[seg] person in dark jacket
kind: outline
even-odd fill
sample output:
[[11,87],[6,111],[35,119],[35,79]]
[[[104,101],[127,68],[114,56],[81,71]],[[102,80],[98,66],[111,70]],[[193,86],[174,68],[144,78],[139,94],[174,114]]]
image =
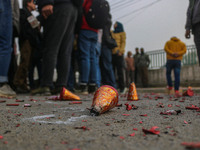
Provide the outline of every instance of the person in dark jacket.
[[30,13],[35,10],[36,10],[36,6],[34,2],[34,0],[24,0],[23,3],[23,9],[20,10],[20,29],[19,42],[21,57],[20,64],[18,68],[14,77],[14,84],[18,93],[27,93],[29,90],[29,88],[27,84],[27,80],[29,68],[30,64],[32,60],[32,55],[35,50],[37,47],[37,39],[40,33],[39,28],[39,23],[35,17]]
[[187,18],[185,27],[186,31],[185,32],[185,36],[188,40],[190,38],[191,30],[194,36],[194,40],[196,47],[198,56],[199,64],[200,66],[200,1],[198,0],[189,0],[189,6],[187,12]]
[[109,85],[114,87],[115,89],[116,87],[116,82],[114,73],[112,63],[112,49],[116,47],[117,45],[115,40],[113,39],[110,31],[112,23],[111,18],[111,14],[110,17],[109,17],[106,25],[103,29],[103,33],[102,40],[100,62],[101,71],[102,79],[102,84],[105,85]]
[[50,95],[50,88],[54,87],[53,80],[54,68],[58,69],[57,70],[57,80],[55,86],[54,93],[61,90],[61,88],[66,86],[68,79],[70,67],[72,47],[74,38],[74,30],[77,19],[78,10],[77,5],[83,5],[80,0],[80,4],[75,0],[38,0],[39,9],[41,13],[44,18],[44,42],[42,72],[42,80],[41,87],[32,91],[31,94],[37,94]]

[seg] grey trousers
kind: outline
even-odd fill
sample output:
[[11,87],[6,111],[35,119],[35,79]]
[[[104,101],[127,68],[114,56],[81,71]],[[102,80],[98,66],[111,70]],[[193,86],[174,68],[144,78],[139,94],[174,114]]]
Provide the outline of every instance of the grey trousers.
[[194,35],[194,40],[197,50],[198,57],[199,63],[200,66],[200,23],[199,23],[195,25],[194,26],[192,30],[192,31]]
[[42,72],[43,76],[42,81],[42,86],[46,86],[51,87],[53,86],[53,79],[54,67],[55,69],[56,67],[58,76],[57,77],[56,86],[59,87],[66,86],[69,74],[71,60],[71,56],[72,48],[74,37],[74,31],[75,25],[77,18],[77,9],[70,1],[69,3],[65,3],[54,6],[53,14],[47,18],[44,23],[44,40],[43,61],[43,66]]

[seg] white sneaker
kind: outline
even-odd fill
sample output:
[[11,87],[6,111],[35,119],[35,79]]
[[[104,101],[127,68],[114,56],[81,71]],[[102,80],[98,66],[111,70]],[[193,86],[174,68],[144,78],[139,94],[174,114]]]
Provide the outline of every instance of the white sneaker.
[[0,88],[0,96],[8,98],[12,98],[16,97],[16,95],[15,91],[11,90],[13,89],[7,84],[5,84],[1,87]]

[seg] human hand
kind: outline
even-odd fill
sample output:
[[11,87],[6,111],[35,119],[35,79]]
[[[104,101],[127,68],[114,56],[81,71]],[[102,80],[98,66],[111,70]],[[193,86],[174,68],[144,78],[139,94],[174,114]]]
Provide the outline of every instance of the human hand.
[[45,19],[46,19],[51,15],[53,14],[53,5],[47,5],[43,7],[42,10],[42,14]]
[[178,57],[179,56],[178,53],[173,53],[173,54],[174,57]]
[[190,37],[190,30],[186,30],[185,34],[185,38],[189,39]]

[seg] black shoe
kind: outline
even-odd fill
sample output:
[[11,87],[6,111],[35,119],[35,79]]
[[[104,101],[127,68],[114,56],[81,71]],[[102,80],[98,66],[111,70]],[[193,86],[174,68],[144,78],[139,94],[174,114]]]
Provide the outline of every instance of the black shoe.
[[94,93],[96,90],[96,84],[89,84],[88,91],[90,93]]
[[60,93],[63,87],[58,87],[54,88],[52,91],[51,89],[51,93],[52,95],[59,94]]
[[81,94],[88,95],[88,89],[86,84],[81,84],[83,85],[80,85],[81,90]]

